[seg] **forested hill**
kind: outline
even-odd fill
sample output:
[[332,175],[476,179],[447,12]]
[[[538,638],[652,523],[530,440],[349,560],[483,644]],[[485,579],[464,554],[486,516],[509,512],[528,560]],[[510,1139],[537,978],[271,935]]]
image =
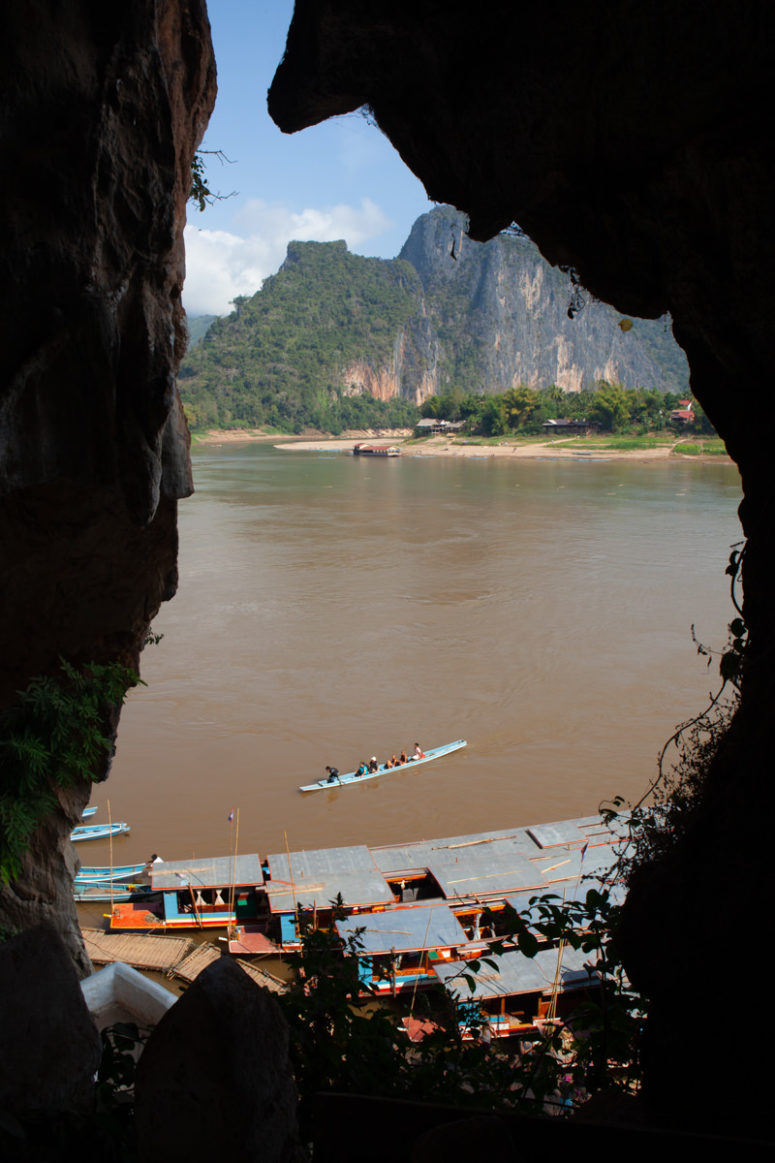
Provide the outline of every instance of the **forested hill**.
[[614,309],[590,299],[569,319],[574,290],[568,276],[548,265],[525,237],[504,235],[482,245],[464,236],[462,215],[446,206],[418,218],[397,260],[366,258],[349,254],[345,243],[292,242],[281,269],[254,296],[237,299],[234,313],[213,323],[181,367],[179,384],[191,427],[270,424],[287,430],[312,425],[327,430],[378,423],[398,425],[412,421],[415,403],[454,387],[478,393],[500,392],[519,384],[577,390],[601,380],[662,390],[687,391],[686,361],[664,322],[637,321],[626,331]]

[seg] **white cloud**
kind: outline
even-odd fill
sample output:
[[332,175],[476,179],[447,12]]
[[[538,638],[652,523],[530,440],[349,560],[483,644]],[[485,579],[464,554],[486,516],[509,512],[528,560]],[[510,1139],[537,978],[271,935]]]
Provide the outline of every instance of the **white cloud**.
[[269,204],[259,199],[250,199],[234,216],[234,226],[243,233],[202,229],[188,225],[185,232],[187,273],[183,297],[187,312],[192,315],[229,313],[231,301],[238,295],[251,295],[257,291],[266,277],[276,271],[284,258],[288,241],[329,241],[345,239],[351,249],[380,234],[393,225],[377,204],[365,197],[358,208],[343,204],[323,209],[309,208],[296,213],[280,203]]

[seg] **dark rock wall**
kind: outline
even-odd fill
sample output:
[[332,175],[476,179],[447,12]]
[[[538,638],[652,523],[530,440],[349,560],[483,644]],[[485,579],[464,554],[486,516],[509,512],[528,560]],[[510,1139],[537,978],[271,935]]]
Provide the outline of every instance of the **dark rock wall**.
[[676,337],[688,354],[693,389],[739,465],[744,491],[741,513],[748,544],[744,567],[745,609],[750,638],[740,711],[713,772],[707,802],[669,864],[648,876],[632,891],[623,934],[631,975],[651,996],[646,1091],[654,1118],[666,1123],[771,1135],[769,1115],[753,1097],[769,1071],[767,1040],[752,1030],[736,1003],[746,996],[739,960],[744,941],[765,933],[772,873],[766,846],[754,838],[773,819],[772,736],[775,644],[773,482],[768,447],[775,405],[768,374],[772,339],[774,234],[770,225],[775,192],[770,83],[775,7],[762,0],[738,6],[719,0],[704,4],[603,0],[593,5],[563,0],[551,5],[484,0],[461,26],[439,0],[298,0],[285,54],[270,92],[270,112],[288,133],[365,104],[432,197],[469,213],[472,237],[484,240],[515,220],[552,262],[574,266],[588,290],[629,315],[654,318],[670,310]]
[[[183,231],[192,160],[215,100],[215,70],[204,0],[135,0],[130,4],[107,4],[100,0],[32,0],[22,5],[3,5],[0,17],[0,120],[4,177],[0,184],[2,323],[0,354],[0,547],[3,568],[1,707],[34,675],[56,673],[59,656],[78,662],[118,660],[135,668],[150,619],[176,588],[176,500],[191,493],[188,436],[174,380],[186,338],[180,296],[184,273]],[[0,894],[0,922],[24,926],[52,913],[72,953],[80,957],[72,900],[66,905],[71,848],[65,839],[88,794],[87,786],[68,796],[37,836],[20,881]]]

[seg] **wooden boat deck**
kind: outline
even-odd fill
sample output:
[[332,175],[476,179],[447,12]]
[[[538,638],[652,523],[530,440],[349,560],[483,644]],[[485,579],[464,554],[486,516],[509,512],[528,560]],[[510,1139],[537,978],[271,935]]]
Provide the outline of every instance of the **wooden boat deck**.
[[137,969],[153,970],[168,973],[196,946],[189,938],[160,937],[135,934],[114,934],[95,929],[82,929],[87,955],[94,964],[109,964],[116,961],[122,961]]
[[286,993],[290,986],[285,982],[264,970],[250,963],[238,958],[236,962],[250,978],[262,987],[276,994]]
[[[120,961],[140,970],[157,971],[190,983],[207,967],[222,956],[221,950],[212,943],[197,944],[187,938],[106,933],[95,929],[81,929],[87,953],[94,964],[109,964]],[[280,979],[250,963],[237,958],[236,962],[255,983],[276,994],[286,992],[288,985]]]
[[[220,950],[214,945],[210,943],[198,944],[180,961],[176,963],[169,974],[190,983],[206,968],[215,961],[219,960],[221,956]],[[164,940],[172,940],[169,938],[160,938]]]

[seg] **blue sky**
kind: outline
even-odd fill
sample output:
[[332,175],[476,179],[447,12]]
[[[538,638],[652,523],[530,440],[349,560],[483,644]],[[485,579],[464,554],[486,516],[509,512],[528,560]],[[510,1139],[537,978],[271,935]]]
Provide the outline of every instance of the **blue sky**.
[[222,166],[215,157],[207,158],[210,187],[224,194],[236,191],[235,197],[216,203],[201,214],[191,205],[186,232],[187,274],[183,300],[190,315],[227,313],[234,295],[255,293],[264,278],[278,270],[290,239],[329,241],[344,238],[354,253],[394,258],[417,217],[432,207],[421,184],[407,168],[386,138],[357,112],[292,135],[281,134],[266,112],[266,93],[283,52],[293,7],[291,0],[207,0],[218,71],[218,99],[202,148],[222,151],[234,164]]

